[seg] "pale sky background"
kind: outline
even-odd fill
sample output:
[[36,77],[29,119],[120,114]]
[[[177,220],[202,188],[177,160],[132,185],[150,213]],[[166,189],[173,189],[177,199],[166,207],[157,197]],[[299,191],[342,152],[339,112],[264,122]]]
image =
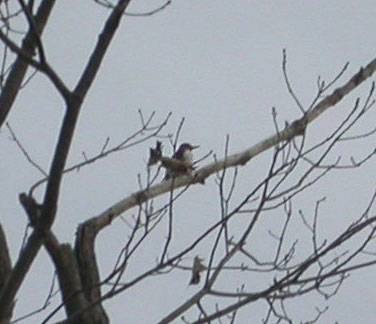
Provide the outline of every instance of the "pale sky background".
[[[245,149],[273,133],[271,110],[275,106],[281,121],[300,117],[300,112],[287,92],[282,75],[282,50],[287,49],[289,75],[295,90],[304,105],[309,106],[316,93],[316,81],[318,76],[330,81],[349,60],[350,67],[338,86],[375,57],[376,1],[325,0],[255,1],[173,0],[165,10],[151,17],[126,17],[120,27],[82,110],[68,165],[82,161],[82,151],[88,156],[96,155],[109,135],[113,146],[138,129],[138,108],[146,115],[156,111],[156,121],[162,121],[169,111],[173,114],[166,132],[174,133],[182,117],[186,119],[180,139],[202,146],[197,154],[202,155],[211,150],[222,157],[226,135],[230,133],[230,154]],[[57,218],[53,228],[61,242],[73,242],[76,227],[81,222],[100,213],[110,206],[138,189],[137,173],[145,173],[148,148],[154,144],[154,140],[111,156],[64,178]],[[66,0],[58,2],[43,37],[48,60],[70,87],[74,86],[109,12],[90,0]],[[348,226],[365,208],[375,187],[375,169],[373,161],[360,170],[334,172],[296,200],[294,207],[312,215],[316,201],[326,196],[327,200],[322,207],[322,235],[332,238]],[[8,120],[24,146],[44,169],[48,170],[64,108],[62,101],[44,76],[38,75],[20,94]],[[104,304],[112,323],[155,323],[193,294],[198,287],[187,287],[190,272],[180,271],[175,275],[148,281]],[[19,251],[27,218],[18,202],[18,194],[28,190],[41,176],[24,158],[4,127],[0,134],[1,162],[0,215],[14,261]],[[337,296],[327,302],[306,297],[288,303],[297,321],[308,320],[313,316],[315,306],[331,307],[318,323],[372,323],[376,320],[374,268],[369,268],[355,273],[347,280]],[[175,206],[176,241],[174,251],[188,243],[219,217],[218,195],[213,176],[205,186],[192,187]],[[19,293],[15,318],[42,306],[52,278],[51,265],[47,254],[42,249]],[[102,274],[111,270],[127,233],[125,224],[118,220],[100,234],[97,244]],[[311,126],[307,135],[310,142],[330,131],[351,107],[355,98],[366,94],[370,87],[369,82]],[[270,151],[240,169],[240,184],[234,204],[241,199],[246,190],[266,173],[270,158]],[[130,277],[154,263],[161,252],[163,240],[155,240],[146,245],[134,266],[129,269]],[[264,301],[241,309],[239,323],[259,323],[264,314]],[[359,156],[373,149],[374,141],[370,140],[337,151],[347,162],[350,155]],[[129,12],[145,12],[162,5],[161,1],[132,1]],[[261,228],[254,251],[268,251]],[[211,245],[202,244],[191,256],[198,254],[207,260]],[[42,313],[25,322],[38,324],[48,313]],[[373,127],[376,119],[373,114],[361,127]],[[254,279],[254,287],[265,287],[268,283]],[[292,241],[301,233],[290,232]],[[123,214],[130,218],[135,209]],[[231,278],[236,285],[242,278]],[[273,219],[267,222],[273,228]]]

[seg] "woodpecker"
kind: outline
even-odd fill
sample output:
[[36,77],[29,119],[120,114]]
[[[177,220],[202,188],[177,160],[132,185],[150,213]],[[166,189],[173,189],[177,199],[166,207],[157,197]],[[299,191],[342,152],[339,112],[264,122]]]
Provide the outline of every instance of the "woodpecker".
[[[179,148],[173,155],[170,161],[171,163],[164,163],[169,164],[166,168],[166,172],[165,179],[166,181],[172,177],[177,176],[184,174],[190,173],[193,169],[193,155],[192,151],[200,146],[192,145],[188,143],[182,143]],[[177,159],[178,163],[172,163]]]

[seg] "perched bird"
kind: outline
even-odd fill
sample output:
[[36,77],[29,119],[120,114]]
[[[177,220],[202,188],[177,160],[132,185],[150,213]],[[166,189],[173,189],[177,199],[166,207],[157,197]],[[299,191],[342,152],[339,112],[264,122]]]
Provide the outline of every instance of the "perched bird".
[[165,180],[181,175],[189,173],[193,170],[193,155],[192,151],[200,146],[195,146],[188,143],[182,143],[179,148],[173,155],[171,159],[166,159],[162,160],[163,165],[166,167],[166,171]]
[[200,262],[204,260],[198,257],[200,256],[195,256],[192,269],[192,274],[191,279],[189,285],[197,285],[200,281],[200,272],[206,270],[206,267]]

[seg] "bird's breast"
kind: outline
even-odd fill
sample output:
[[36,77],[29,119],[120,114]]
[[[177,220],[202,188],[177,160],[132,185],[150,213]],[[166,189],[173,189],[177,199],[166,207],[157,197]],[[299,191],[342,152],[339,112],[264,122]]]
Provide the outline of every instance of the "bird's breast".
[[188,165],[192,165],[193,161],[193,155],[191,151],[187,150],[186,150],[183,155],[184,164],[185,162]]

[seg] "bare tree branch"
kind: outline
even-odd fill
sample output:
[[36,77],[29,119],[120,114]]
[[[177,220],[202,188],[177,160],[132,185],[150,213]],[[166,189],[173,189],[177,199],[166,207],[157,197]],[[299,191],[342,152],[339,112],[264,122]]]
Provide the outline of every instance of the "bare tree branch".
[[[222,160],[217,161],[199,169],[191,175],[183,176],[176,178],[174,184],[174,188],[182,187],[190,184],[203,183],[206,178],[215,173],[226,168],[245,165],[254,157],[276,145],[285,141],[288,141],[304,133],[308,124],[316,119],[329,108],[337,104],[343,97],[354,89],[374,73],[376,69],[376,58],[357,73],[343,86],[338,88],[330,95],[324,99],[302,117],[296,120],[279,133],[271,136],[251,147],[239,153],[231,155]],[[168,192],[171,187],[171,180],[153,186],[146,190],[142,190],[118,202],[96,217],[92,218],[92,222],[96,223],[98,230],[110,224],[114,218],[129,209],[147,200]]]
[[[19,56],[16,60],[7,78],[0,95],[0,129],[4,122],[12,106],[27,71],[28,63],[23,57]],[[39,35],[41,35],[56,1],[57,0],[43,0],[40,5],[34,19],[36,25],[35,28],[39,31]],[[30,28],[24,39],[22,49],[30,57],[32,57],[36,44],[34,38],[35,32]]]
[[34,230],[19,257],[5,285],[1,291],[0,298],[0,303],[3,307],[0,310],[0,318],[4,317],[6,312],[13,302],[15,296],[22,282],[41,246],[47,230],[50,228],[54,221],[56,214],[62,176],[80,110],[83,100],[89,89],[99,68],[104,56],[121,20],[122,14],[130,1],[119,0],[118,5],[114,9],[110,15],[105,26],[86,68],[78,83],[74,93],[70,96],[64,98],[67,106],[54,156],[49,174],[49,178],[42,206],[42,210],[38,226]]
[[[0,291],[4,287],[9,276],[11,272],[11,262],[10,255],[8,250],[8,246],[5,234],[0,223]],[[0,317],[0,322],[5,324],[10,322],[12,315],[14,304],[13,302],[8,305],[4,306],[3,313],[2,317]]]

